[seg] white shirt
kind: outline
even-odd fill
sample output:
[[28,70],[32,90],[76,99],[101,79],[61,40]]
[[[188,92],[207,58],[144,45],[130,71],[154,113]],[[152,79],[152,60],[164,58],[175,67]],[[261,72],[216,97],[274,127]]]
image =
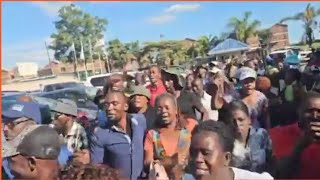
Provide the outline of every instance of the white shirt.
[[232,169],[234,173],[234,180],[271,180],[275,179],[268,173],[266,172],[260,173],[262,174],[258,173],[249,171],[242,169],[240,169],[232,167]]
[[[271,180],[275,179],[268,173],[266,172],[260,173],[262,174],[258,173],[249,171],[237,168],[231,167],[234,174],[234,180]],[[183,178],[183,180],[195,180],[195,178],[190,174],[185,174]]]
[[[218,119],[218,111],[216,110],[211,110],[211,102],[212,96],[211,96],[205,92],[204,91],[204,95],[201,98],[201,102],[206,110],[207,110],[210,121],[211,120],[217,121]],[[199,114],[198,111],[197,114]]]

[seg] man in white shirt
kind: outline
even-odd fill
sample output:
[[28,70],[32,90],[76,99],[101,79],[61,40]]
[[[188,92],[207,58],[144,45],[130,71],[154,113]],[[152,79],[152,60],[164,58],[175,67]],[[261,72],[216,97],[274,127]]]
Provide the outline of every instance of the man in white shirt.
[[[202,84],[202,79],[198,78],[196,78],[192,83],[192,88],[195,94],[196,93],[201,98],[201,102],[206,110],[207,110],[209,117],[210,120],[214,120],[217,121],[218,119],[218,111],[216,110],[211,110],[211,100],[212,96],[211,96],[205,92],[203,82]],[[200,113],[197,112],[197,119],[199,114],[200,118],[201,117]]]

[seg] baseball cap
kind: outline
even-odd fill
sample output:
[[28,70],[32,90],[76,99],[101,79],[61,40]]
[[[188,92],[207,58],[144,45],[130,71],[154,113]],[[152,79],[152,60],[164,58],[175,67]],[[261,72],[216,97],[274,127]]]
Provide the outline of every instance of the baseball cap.
[[34,102],[27,102],[17,101],[16,103],[11,106],[8,110],[2,112],[2,117],[7,120],[11,120],[13,121],[16,119],[23,118],[21,117],[29,118],[40,124],[41,122],[41,118],[40,105]]
[[10,157],[21,154],[27,156],[33,156],[37,158],[46,159],[50,159],[54,160],[58,158],[60,151],[60,142],[58,133],[54,129],[44,125],[30,125],[23,129],[23,130],[20,134],[11,141],[6,143],[2,148],[2,153],[3,157]]
[[248,78],[252,78],[256,79],[257,78],[257,74],[256,71],[250,68],[246,68],[242,69],[240,73],[239,80],[241,81]]
[[77,117],[78,116],[78,112],[76,103],[74,101],[67,99],[58,99],[57,101],[51,108],[52,111],[57,112],[63,114],[69,115]]
[[143,86],[135,86],[131,89],[133,89],[133,91],[130,95],[130,98],[136,95],[141,95],[147,97],[149,100],[151,96],[150,93],[150,91]]

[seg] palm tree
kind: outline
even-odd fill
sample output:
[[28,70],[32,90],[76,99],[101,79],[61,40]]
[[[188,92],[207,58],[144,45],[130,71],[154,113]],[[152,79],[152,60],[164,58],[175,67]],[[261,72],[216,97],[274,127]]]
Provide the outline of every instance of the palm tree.
[[205,57],[211,48],[212,48],[220,42],[221,42],[218,37],[210,35],[208,36],[203,36],[199,37],[194,46],[190,47],[190,49],[191,53],[196,54],[198,56]]
[[107,50],[109,53],[110,58],[111,58],[114,63],[114,65],[118,67],[122,67],[125,62],[125,56],[127,51],[124,45],[121,43],[119,39],[115,39],[110,41],[109,40]]
[[291,20],[301,21],[305,24],[303,25],[305,30],[304,34],[305,38],[304,38],[309,46],[310,47],[312,46],[313,38],[314,40],[313,31],[316,27],[317,23],[315,19],[319,14],[320,16],[320,9],[316,11],[315,8],[308,4],[304,11],[305,12],[302,12],[298,13],[291,17],[287,17],[280,20],[280,23]]
[[255,20],[251,22],[249,21],[252,14],[252,12],[246,12],[245,11],[244,16],[242,19],[237,19],[239,18],[235,17],[230,18],[229,22],[227,26],[230,28],[232,28],[232,32],[229,34],[235,34],[237,39],[242,42],[246,43],[246,40],[251,36],[256,35],[258,27],[260,26],[260,22],[261,21]]

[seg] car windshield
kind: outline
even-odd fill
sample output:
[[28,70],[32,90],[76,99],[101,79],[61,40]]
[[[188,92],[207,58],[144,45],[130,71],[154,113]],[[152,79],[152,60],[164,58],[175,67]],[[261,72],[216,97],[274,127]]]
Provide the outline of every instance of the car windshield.
[[48,92],[51,91],[58,90],[62,89],[71,88],[83,87],[84,85],[74,82],[69,82],[71,83],[65,83],[57,84],[47,85],[45,86],[44,91]]
[[100,77],[92,78],[90,81],[90,83],[93,84],[91,85],[95,87],[100,86],[104,86],[106,84],[107,80],[107,76],[102,76],[104,77]]
[[38,96],[49,98],[56,100],[61,99],[68,99],[73,101],[77,103],[78,108],[84,108],[91,109],[96,107],[91,106],[90,103],[91,102],[88,97],[84,89],[64,89],[66,90],[51,91],[53,92],[39,94]]

